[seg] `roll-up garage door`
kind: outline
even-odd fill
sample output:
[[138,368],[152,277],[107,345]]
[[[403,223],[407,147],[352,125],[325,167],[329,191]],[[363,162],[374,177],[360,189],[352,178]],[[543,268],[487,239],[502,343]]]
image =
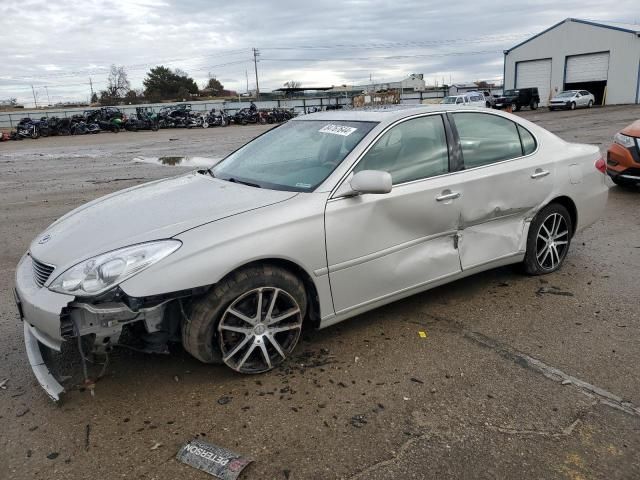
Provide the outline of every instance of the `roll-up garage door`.
[[551,80],[551,59],[545,59],[541,60],[537,60],[517,62],[516,67],[516,79],[515,88],[537,87],[539,92],[540,100],[540,105],[547,105],[549,97]]
[[606,81],[608,76],[609,52],[604,52],[585,55],[569,56],[566,61],[566,66],[565,83],[577,83],[599,81]]

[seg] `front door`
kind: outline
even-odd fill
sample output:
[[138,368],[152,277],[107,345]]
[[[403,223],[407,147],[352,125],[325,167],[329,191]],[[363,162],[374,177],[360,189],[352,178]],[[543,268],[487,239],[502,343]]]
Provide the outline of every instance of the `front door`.
[[413,291],[433,281],[450,276],[460,271],[460,262],[455,243],[459,210],[456,195],[450,195],[449,154],[442,115],[429,115],[405,120],[390,129],[378,139],[359,161],[354,170],[385,170],[393,176],[393,190],[386,194],[369,194],[343,198],[334,198],[328,201],[325,214],[327,257],[332,294],[336,313],[342,313],[402,293]]
[[550,155],[542,155],[538,153],[535,139],[529,131],[506,118],[492,114],[463,112],[450,114],[460,139],[465,170],[456,173],[450,189],[460,194],[459,203],[461,211],[459,223],[460,235],[459,246],[462,269],[467,270],[501,259],[506,259],[526,250],[525,223],[548,198],[552,191],[555,171],[555,165]]

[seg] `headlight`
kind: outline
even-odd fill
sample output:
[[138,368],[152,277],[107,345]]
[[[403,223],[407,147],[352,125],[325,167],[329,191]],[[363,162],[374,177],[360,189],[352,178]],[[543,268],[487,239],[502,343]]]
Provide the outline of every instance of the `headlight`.
[[614,142],[627,148],[630,148],[634,146],[634,137],[632,137],[625,135],[621,133],[617,133],[614,137]]
[[183,244],[176,240],[165,240],[140,244],[112,251],[84,261],[70,268],[56,278],[49,287],[52,291],[79,296],[93,296],[105,292],[116,285],[169,255],[178,249]]

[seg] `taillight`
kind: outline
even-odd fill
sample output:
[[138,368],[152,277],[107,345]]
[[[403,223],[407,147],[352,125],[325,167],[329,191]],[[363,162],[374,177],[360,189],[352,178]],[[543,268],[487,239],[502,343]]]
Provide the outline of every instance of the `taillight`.
[[595,168],[599,171],[604,174],[606,174],[606,165],[605,161],[601,156],[595,163]]

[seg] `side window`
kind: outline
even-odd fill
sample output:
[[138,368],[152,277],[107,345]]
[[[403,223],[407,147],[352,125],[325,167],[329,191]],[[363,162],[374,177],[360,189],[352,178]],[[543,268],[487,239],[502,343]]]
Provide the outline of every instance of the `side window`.
[[392,176],[393,184],[397,184],[429,177],[448,172],[449,161],[447,143],[443,121],[440,115],[412,119],[401,123],[385,133],[365,155],[355,167],[354,172],[365,170],[381,170],[389,172]]
[[536,143],[535,139],[531,133],[523,127],[517,124],[517,127],[520,137],[522,145],[523,154],[527,155],[534,152],[536,148]]
[[460,138],[465,168],[472,168],[522,156],[522,148],[516,124],[508,119],[495,115],[480,113],[454,113],[453,117]]
[[462,97],[458,97],[456,101],[456,104],[462,104],[463,102],[463,101]]

